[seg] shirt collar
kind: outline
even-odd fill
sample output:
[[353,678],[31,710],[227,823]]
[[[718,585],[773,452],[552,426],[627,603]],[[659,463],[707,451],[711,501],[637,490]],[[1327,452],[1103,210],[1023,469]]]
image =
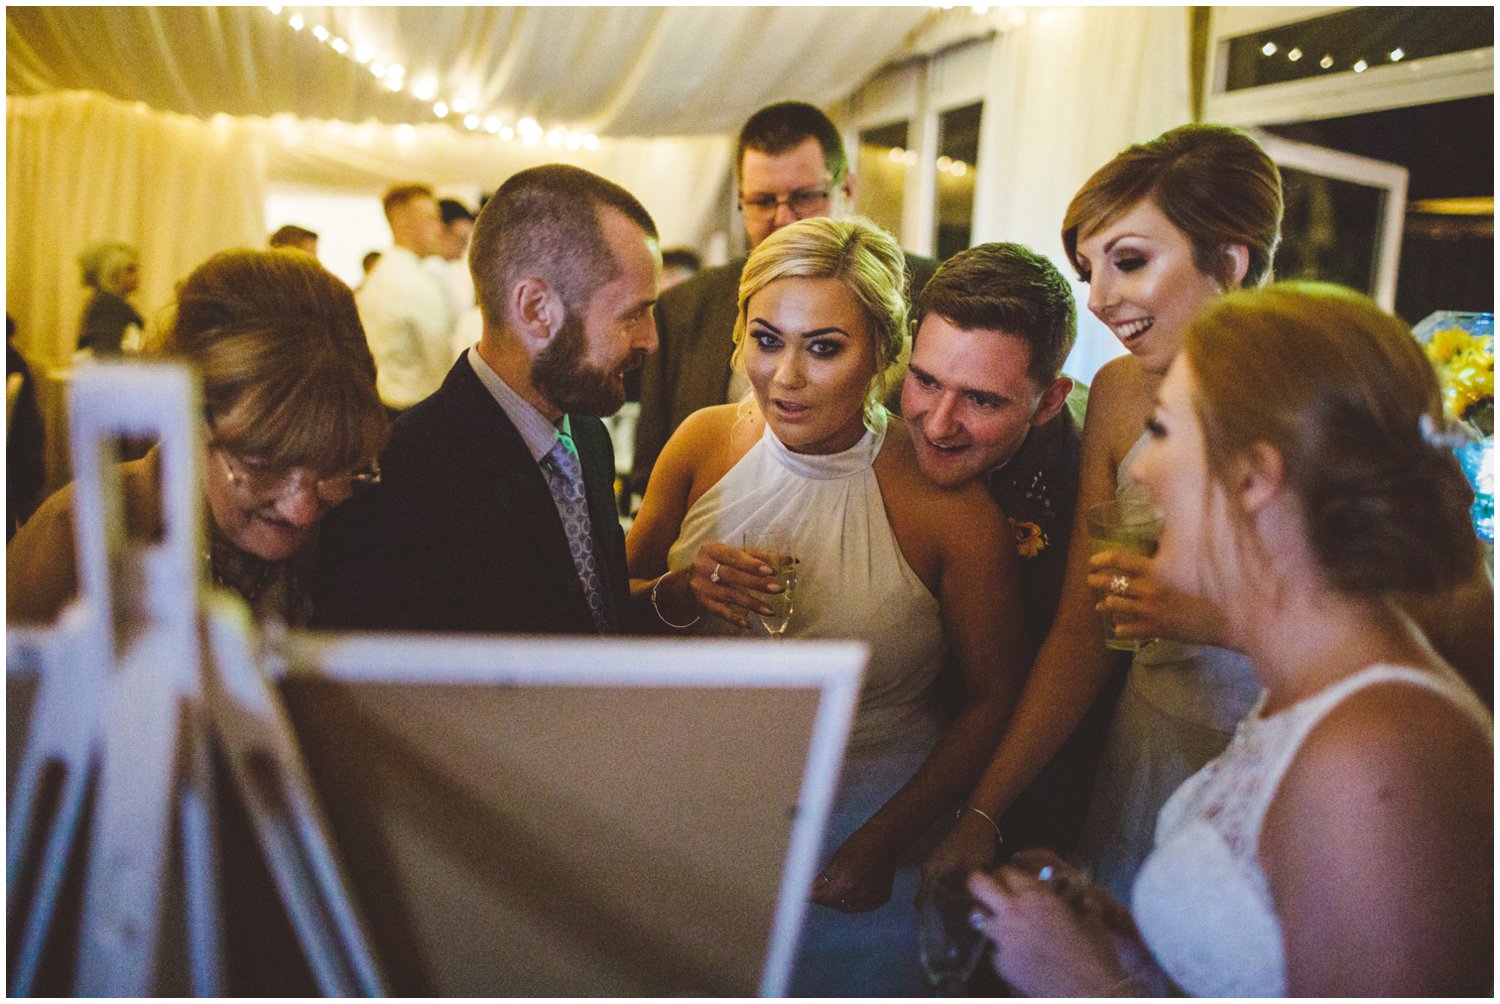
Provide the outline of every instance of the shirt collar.
[[551,450],[562,433],[571,437],[570,417],[565,414],[555,425],[515,391],[480,358],[476,347],[470,347],[466,354],[470,366],[521,436],[533,458],[539,463]]

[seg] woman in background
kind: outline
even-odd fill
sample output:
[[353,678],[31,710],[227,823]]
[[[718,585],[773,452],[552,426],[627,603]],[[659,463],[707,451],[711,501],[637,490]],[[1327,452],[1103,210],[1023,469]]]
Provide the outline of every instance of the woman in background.
[[1467,508],[1473,496],[1442,434],[1441,400],[1433,371],[1406,326],[1357,293],[1331,286],[1293,284],[1224,297],[1193,325],[1159,392],[1146,446],[1133,472],[1164,516],[1153,572],[1164,585],[1220,611],[1224,640],[1248,654],[1265,692],[1225,753],[1185,783],[1162,809],[1154,849],[1135,880],[1132,904],[1140,934],[1102,892],[1077,885],[1057,896],[1062,862],[1043,862],[1040,873],[1010,866],[969,880],[983,906],[974,919],[994,940],[996,970],[1024,994],[1090,996],[1164,988],[1162,975],[1190,994],[1208,996],[1485,996],[1493,990],[1493,726],[1489,714],[1393,598],[1394,591],[1433,595],[1467,578],[1479,555]]
[[78,257],[83,284],[92,290],[81,318],[77,349],[99,356],[119,355],[125,348],[139,351],[144,322],[128,299],[139,286],[139,261],[135,248],[122,242],[108,241],[89,246]]
[[[175,317],[160,354],[190,363],[199,374],[207,427],[201,478],[208,510],[205,562],[215,583],[238,591],[258,617],[305,624],[309,611],[301,577],[316,524],[330,508],[379,478],[373,462],[384,439],[386,419],[374,388],[375,369],[349,288],[309,256],[291,250],[239,251],[219,253],[194,271],[179,289]],[[72,487],[49,498],[7,547],[7,614],[15,621],[51,621],[77,590],[74,548]],[[143,458],[122,465],[126,518],[131,527],[149,535],[159,524],[160,462],[155,448]]]
[[[945,492],[920,476],[907,426],[884,409],[885,376],[901,353],[906,332],[903,255],[893,238],[866,221],[817,218],[794,223],[769,236],[751,255],[741,276],[734,365],[744,369],[754,393],[743,402],[700,410],[683,422],[664,449],[626,544],[635,594],[648,594],[666,626],[740,637],[780,588],[747,536],[781,527],[798,565],[788,637],[863,640],[872,650],[793,973],[793,994],[887,996],[930,992],[917,952],[915,898],[918,864],[943,820],[978,776],[1019,688],[1023,641],[1015,551],[1002,517],[979,486]],[[935,683],[950,656],[962,672],[962,703],[951,718],[940,705]]]

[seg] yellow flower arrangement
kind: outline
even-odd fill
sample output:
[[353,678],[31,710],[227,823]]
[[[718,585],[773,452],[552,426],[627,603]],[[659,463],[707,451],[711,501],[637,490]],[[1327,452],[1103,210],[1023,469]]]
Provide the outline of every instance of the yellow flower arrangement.
[[1493,339],[1491,335],[1474,333],[1458,326],[1434,330],[1424,345],[1425,352],[1434,365],[1442,390],[1446,410],[1450,418],[1469,422],[1485,437],[1493,434],[1494,377],[1493,372]]

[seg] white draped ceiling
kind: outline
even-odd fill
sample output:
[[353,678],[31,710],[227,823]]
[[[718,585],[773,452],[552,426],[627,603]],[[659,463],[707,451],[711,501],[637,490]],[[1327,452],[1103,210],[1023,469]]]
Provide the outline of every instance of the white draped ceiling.
[[[840,100],[901,49],[911,34],[941,15],[929,7],[286,7],[278,15],[260,7],[44,7],[7,9],[7,95],[26,96],[61,90],[93,90],[155,108],[206,118],[218,113],[266,117],[287,112],[307,119],[421,124],[436,121],[433,104],[466,102],[481,119],[494,115],[512,125],[524,118],[607,136],[670,136],[731,133],[749,111],[772,101],[813,96],[819,104]],[[392,74],[376,79],[374,69],[401,67],[401,91],[391,91]]]
[[[723,187],[730,168],[730,137],[747,114],[766,103],[793,98],[829,105],[847,96],[942,13],[923,7],[551,7],[7,7],[7,311],[17,319],[23,351],[47,366],[68,360],[85,296],[73,261],[85,245],[99,239],[123,239],[141,247],[143,281],[135,300],[150,321],[170,302],[175,283],[213,250],[264,242],[267,188],[331,188],[374,197],[394,181],[423,180],[445,189],[483,191],[528,166],[563,159],[610,177],[642,197],[668,243],[698,244],[724,224]],[[530,145],[518,130],[537,124]]]

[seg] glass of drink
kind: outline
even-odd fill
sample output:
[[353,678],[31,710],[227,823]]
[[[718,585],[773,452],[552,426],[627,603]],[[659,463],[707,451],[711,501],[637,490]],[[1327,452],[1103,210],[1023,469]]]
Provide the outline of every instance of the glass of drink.
[[[1154,556],[1161,527],[1161,519],[1149,505],[1127,505],[1114,500],[1090,507],[1086,513],[1092,553],[1113,550],[1142,555],[1148,557]],[[1107,610],[1101,612],[1105,627],[1106,645],[1113,650],[1137,652],[1150,643],[1152,639],[1121,639],[1116,637],[1116,627],[1112,614]]]
[[924,887],[918,901],[919,956],[928,976],[939,996],[950,997],[963,995],[968,981],[984,954],[988,939],[973,927],[969,918],[978,902],[968,893],[965,875],[957,871]]
[[761,532],[746,532],[742,538],[742,548],[759,558],[772,568],[772,576],[782,588],[779,593],[755,593],[756,597],[772,610],[771,614],[754,614],[751,621],[767,634],[778,639],[783,637],[795,609],[795,595],[797,583],[797,563],[790,538],[781,531],[769,530]]

